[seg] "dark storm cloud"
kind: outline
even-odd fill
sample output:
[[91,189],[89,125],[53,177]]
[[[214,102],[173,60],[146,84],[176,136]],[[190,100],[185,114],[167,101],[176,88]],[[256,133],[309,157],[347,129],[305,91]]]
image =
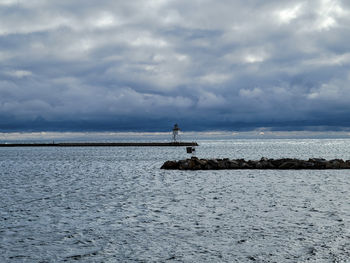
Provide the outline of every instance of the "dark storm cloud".
[[297,129],[314,126],[350,127],[348,119],[349,114],[350,52],[348,43],[350,39],[350,7],[347,2],[334,0],[294,1],[215,1],[211,0],[193,1],[152,0],[148,1],[86,1],[2,0],[0,7],[0,130],[162,130],[174,122],[180,122],[188,129],[250,129],[267,126],[284,129]]

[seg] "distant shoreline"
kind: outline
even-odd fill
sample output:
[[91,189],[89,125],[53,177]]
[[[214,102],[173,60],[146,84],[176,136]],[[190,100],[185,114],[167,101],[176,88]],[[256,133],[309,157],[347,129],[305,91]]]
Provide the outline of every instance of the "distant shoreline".
[[72,142],[68,143],[4,143],[0,144],[0,147],[136,147],[152,147],[165,146],[169,147],[186,146],[198,146],[197,142],[125,142],[113,143],[109,142],[105,143],[97,142]]

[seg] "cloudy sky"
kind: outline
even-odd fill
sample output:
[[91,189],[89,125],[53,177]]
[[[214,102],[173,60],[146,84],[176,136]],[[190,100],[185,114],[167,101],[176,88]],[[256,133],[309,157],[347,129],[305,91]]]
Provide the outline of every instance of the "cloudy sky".
[[84,0],[0,0],[0,131],[39,131],[44,130],[69,131],[165,131],[177,121],[185,130],[245,130],[267,127],[277,130],[329,129],[346,129],[350,127],[350,2],[345,0],[264,0],[134,0],[130,1]]

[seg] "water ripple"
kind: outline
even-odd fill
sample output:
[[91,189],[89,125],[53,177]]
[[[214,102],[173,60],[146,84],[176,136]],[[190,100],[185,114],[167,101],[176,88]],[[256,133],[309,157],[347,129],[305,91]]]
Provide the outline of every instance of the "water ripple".
[[[0,262],[7,262],[317,262],[350,262],[350,238],[349,173],[345,171],[251,171],[247,170],[217,171],[167,171],[158,169],[165,159],[181,159],[186,157],[184,148],[137,148],[91,148],[12,148],[0,150]],[[272,158],[283,157],[323,157],[327,159],[350,156],[349,140],[336,141],[333,145],[330,141],[282,140],[264,141],[242,140],[225,142],[221,141],[202,142],[198,150],[199,157],[245,157],[251,159],[267,156]]]

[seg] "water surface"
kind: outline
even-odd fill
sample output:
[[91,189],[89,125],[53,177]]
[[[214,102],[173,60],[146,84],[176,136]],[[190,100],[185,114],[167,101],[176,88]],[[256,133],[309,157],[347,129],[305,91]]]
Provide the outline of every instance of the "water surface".
[[[186,158],[185,148],[157,147],[83,147],[79,148],[0,148],[0,262],[255,262],[349,262],[350,254],[350,184],[350,171],[342,170],[283,171],[271,170],[172,171],[158,169],[165,160]],[[219,157],[259,159],[263,156],[271,158],[287,157],[305,159],[313,157],[350,159],[350,140],[321,140],[215,140],[201,141],[197,151],[198,157],[208,158]]]

